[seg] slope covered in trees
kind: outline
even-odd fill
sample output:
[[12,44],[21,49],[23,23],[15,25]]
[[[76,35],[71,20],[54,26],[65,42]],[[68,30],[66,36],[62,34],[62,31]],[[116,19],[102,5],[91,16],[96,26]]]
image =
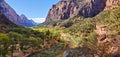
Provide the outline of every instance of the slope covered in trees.
[[[119,38],[120,32],[119,34],[120,30],[119,31],[120,27],[120,7],[117,8],[113,9],[104,11],[99,14],[96,16],[92,18],[87,18],[81,17],[68,19],[63,21],[53,22],[55,23],[51,22],[52,23],[47,26],[49,30],[50,27],[51,28],[58,29],[56,30],[60,31],[61,37],[60,39],[65,42],[65,44],[69,43],[65,50],[63,49],[64,51],[63,52],[58,54],[59,57],[66,55],[64,54],[69,54],[65,56],[71,57],[75,57],[73,56],[77,57],[79,56],[92,57],[96,56],[101,57],[110,57],[119,56],[119,49],[120,51],[119,42]],[[41,54],[40,52],[38,55]],[[113,49],[114,48],[116,49]],[[68,53],[65,53],[66,52]]]
[[[15,27],[18,26],[13,24],[15,23],[7,22],[5,21],[10,21],[4,17],[5,16],[0,15],[0,26],[4,24],[5,28],[11,27],[13,29],[6,30],[2,32],[0,32],[0,57],[7,57],[11,56],[12,57],[16,56],[25,57],[119,57],[120,55],[120,33],[120,7],[118,7],[112,9],[103,11],[101,12],[97,15],[91,18],[87,18],[81,17],[81,16],[64,20],[56,21],[51,21],[48,23],[41,24],[41,25],[37,27],[27,28],[19,27]],[[6,23],[2,23],[3,20]],[[9,26],[6,24],[10,24]],[[61,0],[63,1],[65,0]]]

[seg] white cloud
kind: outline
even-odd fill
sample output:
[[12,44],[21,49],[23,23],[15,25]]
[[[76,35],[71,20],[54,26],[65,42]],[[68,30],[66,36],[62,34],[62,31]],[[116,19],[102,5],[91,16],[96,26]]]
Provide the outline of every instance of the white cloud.
[[45,21],[45,18],[28,18],[31,19],[37,23],[41,23]]

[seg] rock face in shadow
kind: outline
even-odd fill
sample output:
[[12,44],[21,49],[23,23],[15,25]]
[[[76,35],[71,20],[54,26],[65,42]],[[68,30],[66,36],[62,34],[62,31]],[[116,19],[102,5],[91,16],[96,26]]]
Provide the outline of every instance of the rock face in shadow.
[[0,12],[0,32],[3,31],[5,31],[9,29],[16,28],[20,27],[20,26],[12,22],[8,19],[2,14]]
[[[61,1],[54,5],[52,7],[49,11],[48,15],[46,19],[46,22],[51,21],[65,20],[66,19],[77,17],[81,16],[86,18],[90,17],[94,17],[95,16],[105,9],[109,9],[107,7],[111,6],[112,8],[114,3],[115,5],[116,1],[120,1],[118,0],[112,0],[112,2],[109,0],[61,0]],[[113,6],[115,7],[118,5]]]
[[[5,1],[6,0],[0,0],[0,12],[5,16],[11,21],[17,24],[28,27],[31,26],[32,22],[30,21],[27,20],[29,19],[24,19],[23,21],[22,17],[17,14],[14,10],[14,9],[9,6]],[[24,25],[26,24],[31,24],[29,25]],[[37,24],[32,24],[35,26]]]
[[20,21],[22,21],[21,24],[28,27],[36,26],[38,24],[36,23],[32,20],[30,20],[23,14],[20,16],[22,20]]

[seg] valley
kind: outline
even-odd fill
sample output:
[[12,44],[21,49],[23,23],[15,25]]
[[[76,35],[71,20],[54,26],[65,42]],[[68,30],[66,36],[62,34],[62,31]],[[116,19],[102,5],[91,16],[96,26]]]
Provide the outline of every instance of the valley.
[[[0,57],[120,57],[120,12],[120,1],[118,0],[93,0],[61,0],[61,1],[54,5],[52,7],[48,13],[48,15],[45,22],[42,23],[36,26],[35,23],[27,19],[28,18],[24,15],[18,16],[14,11],[14,10],[10,8],[10,9],[12,12],[11,14],[7,9],[4,13],[2,10],[7,8],[6,7],[2,7],[0,10],[1,10],[0,19]],[[0,3],[4,2],[5,4],[6,5],[7,5],[4,0],[0,0]],[[11,16],[13,16],[12,18],[8,18]],[[5,13],[8,12],[8,15]],[[18,17],[19,19],[15,19]],[[19,20],[20,22],[17,21]]]

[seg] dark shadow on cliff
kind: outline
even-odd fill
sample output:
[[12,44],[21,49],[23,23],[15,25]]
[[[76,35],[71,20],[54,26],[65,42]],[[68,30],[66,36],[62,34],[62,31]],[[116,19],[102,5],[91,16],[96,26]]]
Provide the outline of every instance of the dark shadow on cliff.
[[88,5],[87,6],[85,5],[86,6],[81,9],[83,10],[80,10],[78,15],[81,16],[86,17],[84,18],[93,17],[95,16],[104,10],[106,6],[106,0],[93,0],[95,1],[90,1],[92,2]]

